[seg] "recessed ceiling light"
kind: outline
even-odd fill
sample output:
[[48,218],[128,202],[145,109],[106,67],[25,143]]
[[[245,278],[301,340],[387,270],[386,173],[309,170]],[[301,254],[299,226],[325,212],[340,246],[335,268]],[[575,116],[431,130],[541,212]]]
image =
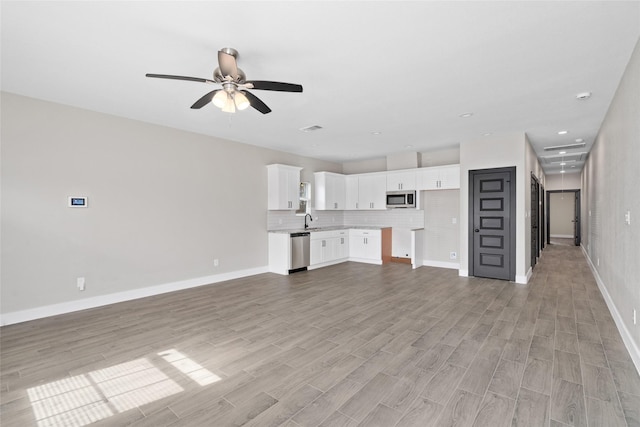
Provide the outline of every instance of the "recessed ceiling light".
[[576,95],[576,99],[581,100],[586,100],[590,98],[591,96],[591,92],[581,92],[583,93],[579,93]]
[[561,170],[560,173],[565,173],[565,170]]
[[576,168],[576,166],[574,165],[572,165],[571,168]]
[[576,138],[575,141],[577,143],[582,143],[584,140],[581,138]]
[[412,145],[405,145],[405,148],[412,148]]
[[383,132],[378,131],[374,131],[370,133],[373,135],[379,135]]
[[566,151],[560,151],[559,154],[566,154]]
[[460,114],[459,117],[464,118],[468,118],[474,115],[473,114],[472,112],[468,112],[466,113]]
[[561,166],[565,166],[566,164],[566,162],[561,162],[560,164]]
[[559,135],[563,135],[568,134],[568,131],[566,130],[562,130],[557,132]]
[[491,133],[484,133],[483,136],[488,137],[486,136],[490,136],[493,134]]

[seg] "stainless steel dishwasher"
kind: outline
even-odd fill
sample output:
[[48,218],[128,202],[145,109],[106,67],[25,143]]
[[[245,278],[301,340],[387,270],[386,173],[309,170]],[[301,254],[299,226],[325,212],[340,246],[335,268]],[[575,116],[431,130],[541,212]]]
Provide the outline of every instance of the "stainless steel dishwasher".
[[310,263],[310,233],[306,232],[290,233],[291,259],[291,266],[289,273],[308,270],[307,269]]

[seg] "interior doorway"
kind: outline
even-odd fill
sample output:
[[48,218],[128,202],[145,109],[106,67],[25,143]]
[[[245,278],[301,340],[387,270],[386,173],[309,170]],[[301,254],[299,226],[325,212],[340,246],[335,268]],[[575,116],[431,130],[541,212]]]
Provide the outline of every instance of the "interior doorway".
[[547,209],[547,213],[546,238],[547,244],[573,245],[579,246],[581,242],[581,229],[580,224],[581,220],[580,205],[580,190],[576,189],[570,189],[568,190],[559,190],[547,191],[546,203]]
[[492,278],[515,281],[515,264],[516,252],[515,248],[516,196],[515,167],[478,170],[469,171],[469,271],[471,276]]

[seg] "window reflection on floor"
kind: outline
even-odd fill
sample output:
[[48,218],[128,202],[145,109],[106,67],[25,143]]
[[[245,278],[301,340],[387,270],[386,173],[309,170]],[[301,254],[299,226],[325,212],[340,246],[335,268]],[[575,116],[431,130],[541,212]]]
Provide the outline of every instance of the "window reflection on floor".
[[[79,427],[107,418],[117,413],[123,412],[183,391],[184,389],[145,357],[135,360],[83,374],[33,387],[27,390],[38,427],[52,426]],[[220,380],[218,376],[206,369],[175,349],[160,352],[161,357],[201,386],[211,384]]]
[[174,349],[169,350],[158,353],[164,359],[193,380],[202,386],[208,385],[219,381],[221,378],[201,366],[181,353]]

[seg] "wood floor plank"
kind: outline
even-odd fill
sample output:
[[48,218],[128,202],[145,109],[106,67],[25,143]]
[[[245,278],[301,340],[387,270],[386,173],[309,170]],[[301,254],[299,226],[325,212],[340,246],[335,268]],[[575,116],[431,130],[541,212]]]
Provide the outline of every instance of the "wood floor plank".
[[521,363],[512,361],[505,359],[501,359],[497,366],[494,374],[489,385],[488,390],[514,400],[516,396],[521,383],[525,365]]
[[552,378],[553,366],[551,361],[532,358],[528,358],[522,380],[522,387],[542,394],[551,395]]
[[587,416],[585,406],[585,399],[582,385],[573,383],[557,377],[554,381],[551,402],[551,418],[572,426],[582,426],[587,425]]
[[511,419],[515,405],[515,400],[491,392],[487,392],[479,408],[478,413],[473,423],[473,427],[507,427],[511,425]]
[[473,393],[464,390],[458,389],[453,395],[443,410],[442,413],[438,419],[438,426],[446,427],[453,426],[458,426],[460,427],[472,425],[482,401],[482,397]]
[[549,396],[532,391],[525,388],[520,388],[512,421],[512,427],[536,427],[548,425],[550,417],[550,398]]

